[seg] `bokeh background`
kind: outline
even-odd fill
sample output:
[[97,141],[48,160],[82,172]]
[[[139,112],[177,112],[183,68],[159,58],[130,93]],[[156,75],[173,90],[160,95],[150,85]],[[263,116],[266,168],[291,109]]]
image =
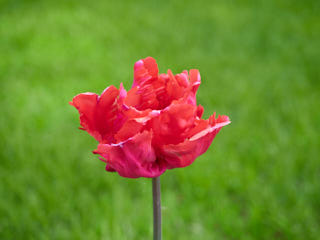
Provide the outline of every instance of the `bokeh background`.
[[122,81],[128,90],[132,83],[134,61],[152,55],[158,62],[161,73],[169,68],[178,73],[185,69],[199,68],[203,81],[198,92],[198,102],[205,107],[205,118],[213,112],[229,115],[233,123],[220,132],[207,153],[199,158],[191,167],[167,171],[162,177],[163,231],[164,239],[246,239],[319,239],[320,233],[320,116],[319,112],[320,94],[320,45],[320,2],[316,0],[297,1],[283,0],[253,1],[91,1],[83,0],[57,1],[5,0],[0,2],[0,195],[0,239],[152,239],[152,204],[150,179],[126,179],[104,171],[104,164],[90,152],[98,145],[88,134],[77,129],[79,125],[78,112],[67,104],[77,93],[89,91],[101,93],[105,87],[112,84],[118,87]]

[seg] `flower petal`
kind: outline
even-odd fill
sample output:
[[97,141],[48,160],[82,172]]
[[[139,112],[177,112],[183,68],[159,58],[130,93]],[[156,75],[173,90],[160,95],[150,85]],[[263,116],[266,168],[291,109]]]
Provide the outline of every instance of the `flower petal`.
[[151,144],[152,136],[152,132],[144,131],[125,141],[118,144],[99,144],[97,149],[93,152],[102,156],[106,160],[109,169],[113,169],[118,172],[120,176],[131,178],[146,177],[150,178],[160,176],[165,170],[164,163],[159,161],[156,157],[155,152]]
[[138,87],[134,87],[132,88],[128,91],[125,99],[124,100],[124,104],[127,106],[132,106],[134,107],[140,104],[141,100],[141,98],[139,94],[138,93]]
[[189,76],[188,75],[188,71],[184,70],[182,73],[178,74],[175,75],[175,79],[176,77],[178,84],[179,82],[179,85],[185,88],[187,88],[189,86],[189,82],[188,80]]
[[126,100],[127,95],[127,91],[124,89],[123,84],[124,83],[121,83],[119,89],[119,101],[118,101],[120,105],[123,105],[125,98]]
[[203,106],[199,104],[197,108],[197,115],[200,119],[202,117],[204,110]]
[[113,142],[113,135],[120,127],[123,122],[119,114],[118,109],[118,102],[119,90],[113,86],[111,86],[104,90],[100,97],[99,95],[92,93],[83,93],[75,96],[70,104],[76,108],[79,112],[80,116],[80,123],[83,128],[99,142]]
[[178,144],[171,144],[165,145],[160,148],[159,154],[163,160],[167,163],[167,168],[170,169],[180,167],[185,167],[193,163],[196,158],[206,152],[216,135],[220,130],[224,126],[230,123],[228,117],[225,116],[218,118],[220,122],[213,125],[209,125],[207,121],[208,127],[204,128],[205,124],[203,119],[199,124],[201,131],[197,133],[189,139],[187,139],[183,142]]
[[190,79],[190,83],[191,89],[194,94],[196,93],[201,83],[201,77],[198,69],[192,69],[189,71]]
[[138,122],[134,120],[127,120],[123,125],[121,128],[115,135],[116,142],[121,142],[132,137],[141,131],[141,130],[144,125],[143,123]]
[[182,86],[180,86],[176,78],[173,74],[171,70],[169,68],[168,73],[169,78],[166,85],[166,91],[167,97],[171,100],[170,102],[174,100],[177,100],[184,96],[185,92],[185,88]]
[[192,128],[195,120],[197,111],[197,107],[192,105],[177,101],[175,101],[170,105],[166,109],[162,110],[160,114],[152,120],[152,127],[155,135],[154,140],[155,145],[171,144],[176,144],[181,142],[185,139],[188,129]]
[[97,105],[98,97],[100,97],[96,94],[92,93],[87,92],[89,93],[82,93],[75,96],[70,104],[71,105],[75,107],[79,112],[80,116],[80,124],[82,127],[81,129],[86,131],[91,135],[98,141],[102,139],[101,135],[97,129],[95,123],[95,110]]
[[154,58],[150,57],[147,57],[147,58],[137,61],[134,66],[134,80],[132,88],[133,87],[137,86],[141,86],[143,85],[148,81],[152,79],[156,79],[158,76],[158,67],[156,62]]
[[108,142],[112,141],[114,132],[116,132],[116,128],[119,128],[119,126],[116,127],[115,123],[117,119],[118,115],[118,110],[117,99],[119,95],[119,91],[116,87],[112,86],[111,86],[106,89],[103,92],[99,98],[98,101],[96,108],[95,117],[95,121],[96,127],[100,134],[102,135],[103,141]]

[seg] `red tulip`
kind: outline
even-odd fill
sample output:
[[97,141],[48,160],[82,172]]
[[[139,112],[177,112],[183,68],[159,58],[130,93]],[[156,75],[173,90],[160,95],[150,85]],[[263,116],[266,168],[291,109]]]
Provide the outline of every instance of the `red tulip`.
[[196,93],[200,83],[200,75],[198,70],[183,71],[181,74],[173,75],[169,69],[167,74],[159,74],[156,62],[153,58],[149,57],[134,63],[134,80],[132,88],[126,93],[121,83],[119,91],[114,85],[109,87],[99,96],[93,93],[85,93],[75,96],[70,104],[79,110],[81,129],[85,130],[99,142],[98,146],[94,153],[101,156],[101,160],[105,162],[107,171],[116,171],[121,176],[130,178],[145,177],[157,177],[169,169],[188,166],[200,155],[206,152],[215,136],[222,127],[230,123],[228,116],[220,116],[216,118],[214,113],[208,120],[201,119],[204,108],[200,105],[196,106]]

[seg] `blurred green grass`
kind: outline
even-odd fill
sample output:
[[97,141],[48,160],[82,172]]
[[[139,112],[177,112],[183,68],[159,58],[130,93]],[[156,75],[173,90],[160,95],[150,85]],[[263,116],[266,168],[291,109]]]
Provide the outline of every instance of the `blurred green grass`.
[[319,104],[320,100],[319,68],[320,45],[320,1],[140,1],[15,1],[0,1],[0,108],[0,239],[152,239],[151,179],[124,179],[104,171],[104,164],[90,153],[97,145],[90,136],[78,130],[78,113],[67,103],[76,94],[87,91],[100,93],[106,86],[123,82],[127,89],[131,86],[134,61],[147,56],[155,57],[162,73],[170,68],[176,73],[185,69],[198,68],[203,79],[198,94],[198,102],[204,106],[206,118],[214,111],[231,116],[232,124],[222,130],[207,153],[201,157],[190,167],[166,172],[162,177],[163,230],[164,239],[319,239],[320,233],[320,142],[319,138],[320,124]]

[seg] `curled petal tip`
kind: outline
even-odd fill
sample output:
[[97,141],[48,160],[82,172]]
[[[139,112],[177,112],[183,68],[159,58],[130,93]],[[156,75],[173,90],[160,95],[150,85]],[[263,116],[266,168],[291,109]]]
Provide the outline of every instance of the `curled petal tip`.
[[142,86],[148,81],[151,79],[157,79],[158,77],[158,67],[156,62],[154,58],[150,57],[147,57],[147,58],[137,61],[134,65],[134,80],[133,87],[138,86]]

